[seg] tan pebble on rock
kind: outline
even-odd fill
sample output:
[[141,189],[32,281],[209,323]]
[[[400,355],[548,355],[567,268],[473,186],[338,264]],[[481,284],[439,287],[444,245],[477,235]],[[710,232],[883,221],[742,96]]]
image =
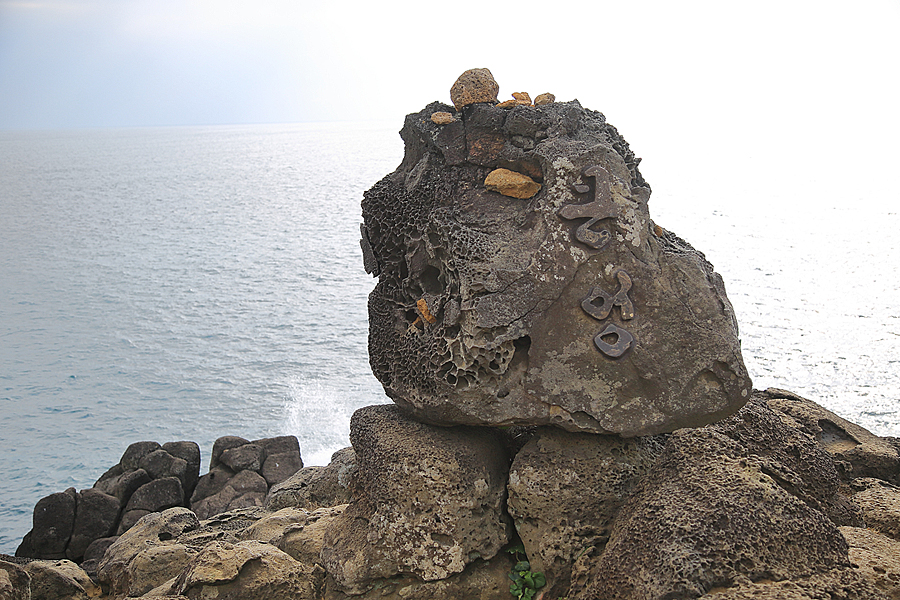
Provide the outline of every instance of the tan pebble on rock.
[[519,101],[514,99],[510,99],[499,103],[496,106],[503,109],[512,108],[519,105]]
[[530,96],[527,92],[513,92],[512,95],[519,105],[520,104],[531,105],[532,103]]
[[539,106],[549,104],[555,102],[555,95],[551,93],[543,93],[534,98],[534,106]]
[[541,188],[542,186],[526,175],[502,168],[492,171],[485,180],[485,186],[488,190],[496,192],[506,196],[521,199],[532,198]]
[[499,86],[488,69],[484,68],[466,70],[452,86],[450,91],[451,101],[457,110],[471,104],[483,102],[496,102]]
[[431,121],[436,124],[441,125],[447,125],[457,120],[451,113],[442,111],[440,112],[436,112],[431,115]]

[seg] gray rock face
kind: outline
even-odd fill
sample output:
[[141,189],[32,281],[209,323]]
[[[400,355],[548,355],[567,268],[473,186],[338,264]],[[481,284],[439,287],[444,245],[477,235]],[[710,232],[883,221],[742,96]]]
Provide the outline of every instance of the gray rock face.
[[66,557],[65,551],[74,526],[77,494],[74,488],[70,488],[65,491],[52,494],[38,501],[33,512],[33,529],[25,535],[22,542],[16,552],[16,556],[49,559],[62,559]]
[[190,506],[203,520],[220,513],[241,508],[262,506],[270,488],[290,478],[303,467],[298,440],[295,436],[282,436],[251,441],[235,436],[225,436],[216,440],[213,447],[210,472],[199,479],[191,497]]
[[95,540],[109,536],[114,532],[119,513],[119,500],[113,496],[104,493],[94,488],[83,490],[78,494],[77,499],[73,531],[66,550],[68,558],[80,564],[89,545]]
[[[364,194],[362,243],[365,267],[380,279],[369,300],[371,366],[391,399],[418,419],[437,424],[504,425],[555,425],[573,431],[641,436],[713,422],[737,411],[749,397],[751,384],[742,361],[736,321],[721,279],[701,253],[651,221],[647,204],[650,191],[626,142],[600,113],[585,110],[576,101],[507,110],[483,103],[464,107],[461,120],[443,126],[433,123],[431,113],[453,109],[437,102],[408,117],[401,133],[407,147],[402,165]],[[484,178],[498,167],[524,174],[541,184],[541,191],[525,201],[487,190]]]
[[896,484],[900,484],[900,451],[890,443],[889,438],[881,438],[859,426],[844,419],[811,401],[785,390],[770,388],[765,391],[769,406],[789,417],[795,422],[797,427],[815,438],[818,443],[833,456],[845,480],[864,477],[881,479]]
[[266,497],[265,506],[267,510],[278,510],[290,507],[309,508],[328,507],[349,503],[351,499],[349,488],[351,476],[356,470],[356,456],[351,446],[334,453],[328,466],[312,466],[303,468],[287,479],[271,487]]
[[527,444],[517,453],[510,470],[508,507],[533,570],[545,573],[548,584],[546,598],[564,597],[569,588],[571,570],[577,558],[586,554],[591,549],[602,549],[608,540],[619,508],[658,457],[665,443],[665,436],[629,439],[619,437],[566,432],[557,428],[547,427],[538,430]]
[[354,500],[326,529],[322,554],[323,564],[340,588],[353,595],[365,592],[375,580],[401,573],[413,574],[426,581],[438,580],[463,571],[468,564],[479,558],[490,559],[510,540],[511,526],[503,508],[508,470],[508,457],[496,434],[488,430],[464,427],[444,428],[427,425],[408,419],[395,406],[383,405],[359,409],[351,419],[351,440],[357,459],[357,471],[351,485]]
[[638,491],[623,505],[604,552],[598,559],[585,592],[576,596],[579,600],[664,598],[693,598],[746,577],[748,581],[798,579],[833,569],[850,567],[848,547],[837,527],[824,515],[784,490],[753,457],[734,459],[727,456],[739,450],[736,443],[713,429],[684,430],[673,434],[660,461],[641,482]]

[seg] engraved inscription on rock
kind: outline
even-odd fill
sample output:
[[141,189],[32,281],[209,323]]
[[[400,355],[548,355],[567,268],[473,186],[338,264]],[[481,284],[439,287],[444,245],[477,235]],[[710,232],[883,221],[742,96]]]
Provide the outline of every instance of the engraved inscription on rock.
[[[364,194],[361,245],[366,269],[379,279],[369,299],[369,353],[372,370],[396,404],[419,420],[442,425],[556,425],[572,431],[642,435],[709,423],[736,412],[746,400],[752,387],[741,357],[737,324],[721,278],[698,250],[651,221],[648,206],[650,190],[627,143],[599,112],[587,111],[576,101],[502,109],[487,103],[467,105],[452,124],[436,125],[430,115],[453,108],[437,102],[406,118],[401,134],[407,148],[402,164]],[[532,198],[514,198],[485,189],[485,175],[500,167],[526,175],[542,186]]]

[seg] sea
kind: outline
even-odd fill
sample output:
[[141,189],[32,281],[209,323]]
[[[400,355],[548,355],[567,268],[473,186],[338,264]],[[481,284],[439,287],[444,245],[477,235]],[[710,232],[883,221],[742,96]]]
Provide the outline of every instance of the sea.
[[[350,415],[361,406],[390,402],[368,366],[366,301],[375,281],[364,272],[358,241],[362,192],[399,165],[403,151],[396,124],[374,123],[308,124],[0,132],[0,553],[12,554],[31,525],[33,506],[42,497],[67,488],[88,489],[132,442],[191,440],[200,444],[205,470],[213,441],[224,434],[252,439],[280,435],[297,435],[305,465],[325,465],[333,452],[348,445]],[[900,213],[895,202],[871,203],[861,219],[859,202],[827,197],[795,206],[779,197],[741,197],[741,187],[690,194],[691,185],[661,187],[642,166],[655,191],[649,203],[653,220],[701,249],[722,275],[740,325],[744,358],[756,388],[781,387],[801,394],[880,435],[900,436],[900,243]]]

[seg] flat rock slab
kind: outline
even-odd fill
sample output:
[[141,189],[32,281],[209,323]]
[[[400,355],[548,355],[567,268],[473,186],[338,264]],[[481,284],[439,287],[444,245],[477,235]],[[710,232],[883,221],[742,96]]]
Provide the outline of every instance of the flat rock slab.
[[[369,298],[370,364],[390,397],[418,420],[444,425],[557,425],[567,430],[639,436],[704,425],[735,413],[750,396],[751,383],[742,360],[736,320],[721,278],[702,254],[674,234],[651,222],[648,206],[650,190],[627,143],[600,113],[583,109],[577,101],[502,109],[485,102],[464,107],[459,120],[447,125],[435,124],[430,115],[453,109],[437,102],[407,117],[401,135],[407,147],[402,165],[364,194],[362,242],[365,268],[380,279]],[[519,199],[490,190],[484,181],[497,168],[527,176],[542,187],[532,198]]]

